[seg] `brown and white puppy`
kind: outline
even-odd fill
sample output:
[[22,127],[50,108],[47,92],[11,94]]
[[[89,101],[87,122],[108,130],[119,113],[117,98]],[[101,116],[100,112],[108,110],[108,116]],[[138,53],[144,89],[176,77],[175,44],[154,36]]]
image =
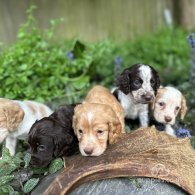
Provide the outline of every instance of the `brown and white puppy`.
[[32,125],[35,121],[40,119],[51,114],[53,112],[50,108],[43,104],[37,102],[31,101],[22,101],[12,100],[1,98],[0,99],[0,143],[2,143],[5,139],[6,145],[6,146],[9,150],[11,155],[14,155],[17,141],[17,139],[24,140],[26,139],[29,131]]
[[83,104],[76,106],[75,111],[73,118],[73,125],[74,131],[79,141],[79,147],[80,151],[83,156],[98,156],[102,154],[106,149],[107,143],[112,144],[116,142],[121,133],[124,133],[124,111],[122,107],[115,97],[111,94],[109,90],[101,86],[94,86],[89,92]]
[[169,134],[173,136],[175,136],[175,134],[174,130],[171,126],[175,124],[176,118],[180,111],[180,116],[181,120],[183,120],[185,116],[187,110],[186,101],[185,97],[182,94],[179,90],[173,87],[162,87],[158,89],[157,94],[153,108],[154,109],[153,114],[155,120],[160,123],[165,124],[165,131]]

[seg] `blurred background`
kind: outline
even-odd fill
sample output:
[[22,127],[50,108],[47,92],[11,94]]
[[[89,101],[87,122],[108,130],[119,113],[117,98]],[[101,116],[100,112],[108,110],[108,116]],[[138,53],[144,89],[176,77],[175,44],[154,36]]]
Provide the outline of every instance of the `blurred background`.
[[147,32],[153,32],[164,26],[172,26],[174,25],[181,26],[188,29],[192,29],[195,24],[195,1],[193,0],[113,0],[58,0],[54,1],[46,0],[20,0],[16,1],[10,0],[5,1],[1,0],[0,3],[0,32],[1,42],[8,43],[13,43],[16,39],[17,32],[20,25],[26,21],[26,10],[32,5],[36,5],[38,8],[34,15],[39,23],[39,27],[42,29],[48,28],[50,19],[60,18],[64,18],[63,24],[58,27],[55,33],[57,37],[65,39],[74,38],[76,37],[83,40],[92,42],[101,40],[107,38],[113,38],[119,41],[127,40],[130,38],[134,38]]
[[26,21],[26,10],[32,5],[36,5],[38,9],[35,11],[34,15],[39,24],[39,27],[43,29],[48,28],[50,19],[60,18],[64,18],[63,24],[58,27],[55,32],[57,37],[62,38],[76,38],[92,42],[101,40],[107,38],[113,38],[119,41],[128,40],[147,33],[151,33],[165,26],[181,26],[187,29],[193,29],[195,25],[195,12],[193,11],[195,7],[195,0],[106,0],[108,1],[100,0],[58,0],[54,1],[48,0],[20,0],[16,1],[10,0],[0,0],[0,11],[1,15],[0,20],[0,32],[1,42],[6,43],[13,43],[16,39],[17,32],[20,25]]

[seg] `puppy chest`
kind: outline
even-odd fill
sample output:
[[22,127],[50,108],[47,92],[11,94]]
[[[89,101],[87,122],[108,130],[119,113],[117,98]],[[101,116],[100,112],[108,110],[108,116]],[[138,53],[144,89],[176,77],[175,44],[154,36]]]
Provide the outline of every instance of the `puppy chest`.
[[125,112],[125,116],[126,118],[135,119],[138,117],[139,112],[139,108],[135,105],[130,102],[122,102],[122,107],[124,108]]

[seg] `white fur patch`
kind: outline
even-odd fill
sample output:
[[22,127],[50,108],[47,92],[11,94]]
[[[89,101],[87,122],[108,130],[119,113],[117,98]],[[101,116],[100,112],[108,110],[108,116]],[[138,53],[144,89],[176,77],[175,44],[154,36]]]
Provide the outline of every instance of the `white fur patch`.
[[93,112],[87,112],[87,116],[89,123],[92,121],[94,115]]
[[145,65],[141,65],[139,68],[139,75],[143,82],[141,88],[140,88],[137,90],[132,91],[132,93],[134,100],[138,103],[143,103],[144,101],[142,96],[146,94],[149,94],[154,97],[154,91],[151,85],[150,81],[152,77],[152,75],[151,68],[149,66]]
[[8,135],[9,134],[8,129],[4,128],[0,128],[0,142],[1,144]]

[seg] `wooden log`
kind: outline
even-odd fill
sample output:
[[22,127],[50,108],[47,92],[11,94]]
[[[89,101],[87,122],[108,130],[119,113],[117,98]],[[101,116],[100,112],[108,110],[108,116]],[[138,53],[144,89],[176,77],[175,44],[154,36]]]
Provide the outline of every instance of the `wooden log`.
[[179,186],[189,193],[191,194],[195,194],[195,151],[192,147],[188,138],[180,139],[168,135],[164,132],[159,132],[153,127],[149,128],[141,128],[132,132],[132,133],[122,135],[117,143],[109,146],[104,154],[98,157],[84,157],[79,154],[71,157],[66,157],[66,168],[61,172],[44,192],[45,195],[54,194],[66,194],[79,185],[85,182],[109,178],[133,176],[138,177],[145,177],[156,178],[170,182]]

